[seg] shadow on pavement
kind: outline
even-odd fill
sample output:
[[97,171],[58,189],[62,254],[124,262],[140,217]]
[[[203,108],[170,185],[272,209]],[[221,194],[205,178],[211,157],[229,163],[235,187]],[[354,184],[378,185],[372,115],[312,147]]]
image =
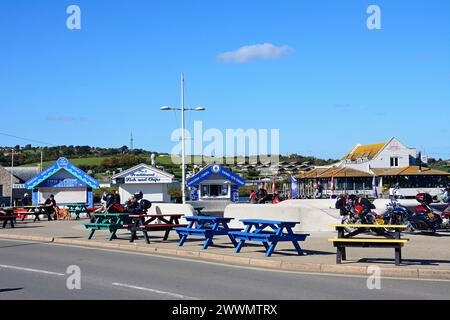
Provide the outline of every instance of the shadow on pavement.
[[[450,260],[442,260],[422,259],[402,259],[402,265],[417,266],[438,266],[441,264],[450,264]],[[390,264],[394,264],[395,266],[395,259],[383,258],[364,258],[359,260],[356,262],[371,263]]]
[[25,289],[23,288],[6,288],[4,289],[0,289],[0,293],[6,292],[17,291]]
[[[15,247],[19,247],[30,246],[43,244],[48,243],[53,243],[51,242],[40,242],[36,243],[28,243],[12,245],[8,245],[0,246],[0,249],[11,248]],[[0,239],[1,240],[10,240],[8,239]],[[22,240],[21,240],[19,241],[24,241]]]

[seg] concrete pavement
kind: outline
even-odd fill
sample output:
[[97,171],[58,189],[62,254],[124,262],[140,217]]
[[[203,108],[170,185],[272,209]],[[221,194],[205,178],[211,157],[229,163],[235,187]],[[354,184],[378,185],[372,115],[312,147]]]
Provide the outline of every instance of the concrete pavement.
[[[136,252],[114,251],[96,248],[75,247],[53,243],[43,243],[9,240],[0,240],[0,299],[55,299],[107,299],[136,300],[140,299],[203,300],[241,300],[245,299],[264,300],[337,299],[446,299],[450,294],[450,282],[403,279],[381,279],[381,290],[368,290],[365,277],[359,277],[328,275],[315,275],[238,266],[175,257],[141,254]],[[66,284],[69,276],[66,272],[69,265],[75,265],[80,268],[81,290],[68,290]]]

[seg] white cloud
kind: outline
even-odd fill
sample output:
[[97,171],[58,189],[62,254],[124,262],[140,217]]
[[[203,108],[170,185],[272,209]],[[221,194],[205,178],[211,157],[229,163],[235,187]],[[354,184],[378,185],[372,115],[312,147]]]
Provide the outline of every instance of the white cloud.
[[244,63],[256,60],[272,60],[279,59],[286,56],[290,54],[295,50],[286,45],[278,47],[272,44],[268,43],[260,44],[250,45],[244,46],[234,51],[232,51],[221,53],[217,56],[218,60],[222,62],[237,63],[237,64]]

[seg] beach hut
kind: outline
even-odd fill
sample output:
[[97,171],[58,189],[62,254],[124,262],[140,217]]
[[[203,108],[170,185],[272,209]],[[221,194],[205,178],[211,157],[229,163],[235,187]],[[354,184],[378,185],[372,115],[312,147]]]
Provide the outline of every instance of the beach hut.
[[43,204],[49,195],[53,194],[58,205],[73,204],[86,204],[91,207],[93,206],[93,189],[99,188],[99,182],[71,163],[65,158],[59,158],[56,162],[29,180],[24,185],[25,189],[32,190],[32,199],[33,205]]
[[208,200],[229,200],[233,202],[239,202],[239,188],[245,186],[245,180],[240,176],[228,169],[217,164],[214,164],[206,167],[188,180],[187,185],[191,190],[191,200],[194,201],[201,200],[199,201]]

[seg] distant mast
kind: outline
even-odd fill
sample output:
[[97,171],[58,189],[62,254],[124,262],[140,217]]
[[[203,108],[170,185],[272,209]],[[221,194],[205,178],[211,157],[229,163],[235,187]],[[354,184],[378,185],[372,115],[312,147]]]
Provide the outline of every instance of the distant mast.
[[134,141],[133,134],[131,131],[130,140],[130,150],[133,150],[134,148]]

